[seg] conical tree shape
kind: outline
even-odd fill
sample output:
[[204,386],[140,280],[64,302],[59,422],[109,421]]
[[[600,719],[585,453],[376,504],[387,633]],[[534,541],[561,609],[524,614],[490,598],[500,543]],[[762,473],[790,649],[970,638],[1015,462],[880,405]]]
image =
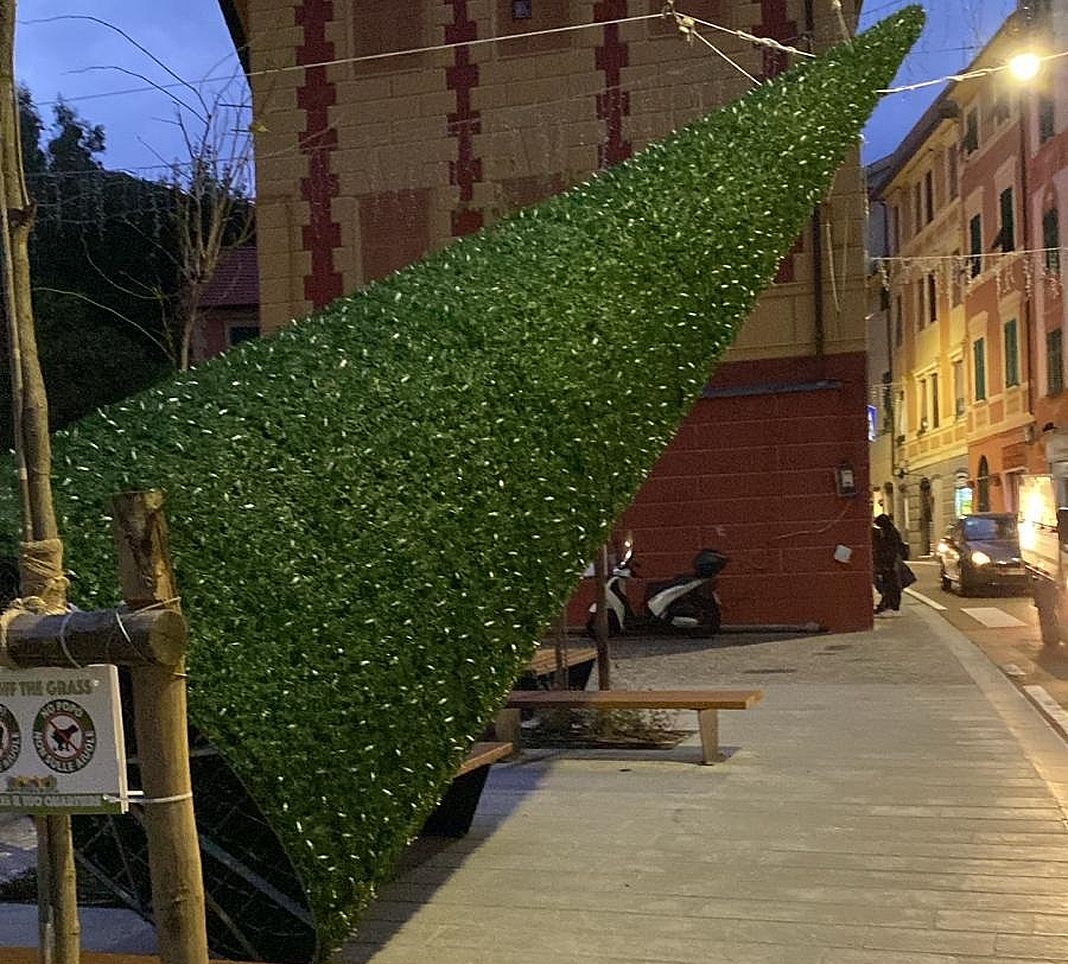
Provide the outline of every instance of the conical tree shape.
[[172,546],[194,641],[189,662],[192,720],[227,758],[268,818],[301,875],[322,948],[340,940],[436,799],[617,516],[633,497],[843,160],[923,23],[919,8],[909,8],[854,41],[799,67],[589,182],[456,244],[269,339],[252,343],[82,422],[55,440],[58,503],[81,605],[106,606],[116,595],[110,532],[103,514],[110,493],[137,487],[166,487]]

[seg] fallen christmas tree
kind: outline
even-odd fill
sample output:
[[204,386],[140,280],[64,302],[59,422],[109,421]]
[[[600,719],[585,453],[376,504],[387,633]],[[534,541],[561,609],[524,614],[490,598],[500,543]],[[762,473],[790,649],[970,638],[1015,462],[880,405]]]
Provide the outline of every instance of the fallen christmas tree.
[[[55,439],[56,496],[80,605],[105,607],[115,599],[113,546],[104,508],[116,490],[165,487],[172,544],[193,639],[189,659],[191,718],[206,739],[197,786],[198,816],[246,800],[236,819],[249,840],[249,867],[274,896],[275,916],[237,891],[250,874],[233,874],[208,895],[227,916],[256,915],[255,939],[223,946],[241,956],[312,958],[340,942],[434,804],[616,518],[638,489],[820,198],[922,26],[922,13],[914,6],[813,62],[807,62],[590,181],[462,241],[266,340],[250,344],[87,419]],[[121,842],[140,831],[129,821],[82,835]],[[205,843],[205,859],[232,871]]]

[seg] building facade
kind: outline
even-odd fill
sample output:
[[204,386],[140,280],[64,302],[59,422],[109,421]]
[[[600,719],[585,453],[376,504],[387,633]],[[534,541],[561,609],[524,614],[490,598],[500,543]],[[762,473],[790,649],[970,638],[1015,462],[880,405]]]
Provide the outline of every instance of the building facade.
[[950,84],[892,155],[868,172],[888,222],[886,252],[873,262],[888,305],[894,392],[891,402],[894,452],[891,468],[895,513],[915,553],[930,552],[947,521],[968,511],[1017,511],[1019,477],[1027,471],[1046,471],[1042,430],[1068,425],[1068,400],[1063,399],[1065,311],[1060,233],[1068,181],[1068,143],[1063,129],[1067,75],[1060,59],[1047,60],[1036,78],[1024,82],[1003,67],[1022,51],[1049,53],[1065,49],[1066,0],[1035,0],[1014,11],[968,69],[981,73]]
[[[1030,275],[1033,280],[1034,358],[1033,366],[1035,431],[1032,435],[1040,440],[1050,432],[1068,428],[1068,395],[1065,391],[1064,345],[1068,334],[1068,301],[1064,298],[1065,262],[1062,233],[1068,222],[1068,66],[1063,58],[1048,62],[1027,97],[1024,139],[1027,149],[1026,179],[1027,247],[1034,253],[1030,255]],[[1068,50],[1068,2],[1047,0],[1029,5],[1028,25],[1035,40],[1051,51]],[[1044,467],[1044,454],[1031,452],[1031,467]]]
[[878,175],[881,215],[885,223],[885,254],[876,277],[886,313],[882,330],[872,332],[871,343],[884,342],[881,351],[891,359],[887,375],[882,379],[883,433],[892,455],[889,461],[890,477],[882,479],[883,502],[916,553],[928,553],[938,534],[955,515],[962,495],[956,484],[967,464],[967,434],[962,366],[965,336],[963,290],[956,272],[960,254],[961,184],[957,150],[958,126],[953,103],[939,97]]
[[[751,88],[752,81],[700,43],[688,45],[660,0],[352,0],[221,0],[251,80],[257,136],[257,217],[262,323],[265,334],[517,209],[571,186]],[[864,629],[871,621],[864,312],[865,195],[858,156],[840,171],[834,189],[800,239],[684,426],[619,526],[632,530],[648,579],[688,570],[697,549],[714,545],[732,558],[720,582],[728,623],[818,623],[834,630]],[[842,38],[832,5],[807,0],[691,0],[685,12],[723,27],[820,50]],[[790,54],[717,31],[721,51],[756,79],[786,68]],[[835,561],[839,544],[853,549],[849,562]],[[582,622],[582,594],[571,609],[573,622]],[[847,20],[856,21],[855,3],[845,0]],[[838,483],[853,477],[859,497]]]

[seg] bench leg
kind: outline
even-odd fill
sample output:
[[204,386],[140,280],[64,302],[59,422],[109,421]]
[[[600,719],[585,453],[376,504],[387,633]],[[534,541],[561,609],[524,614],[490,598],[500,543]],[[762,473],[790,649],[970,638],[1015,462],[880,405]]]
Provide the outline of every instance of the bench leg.
[[721,762],[724,758],[719,749],[718,724],[718,711],[714,709],[698,710],[698,719],[702,750],[702,764],[709,765],[717,762]]
[[495,722],[496,740],[504,742],[511,742],[513,749],[511,756],[518,754],[521,748],[521,713],[519,709],[506,708],[500,711]]

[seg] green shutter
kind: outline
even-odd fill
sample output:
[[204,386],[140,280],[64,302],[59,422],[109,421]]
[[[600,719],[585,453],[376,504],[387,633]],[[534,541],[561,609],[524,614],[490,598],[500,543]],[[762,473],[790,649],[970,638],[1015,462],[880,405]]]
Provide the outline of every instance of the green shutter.
[[1020,381],[1019,348],[1018,339],[1018,324],[1016,319],[1011,319],[1004,326],[1005,386],[1010,387],[1019,385]]

